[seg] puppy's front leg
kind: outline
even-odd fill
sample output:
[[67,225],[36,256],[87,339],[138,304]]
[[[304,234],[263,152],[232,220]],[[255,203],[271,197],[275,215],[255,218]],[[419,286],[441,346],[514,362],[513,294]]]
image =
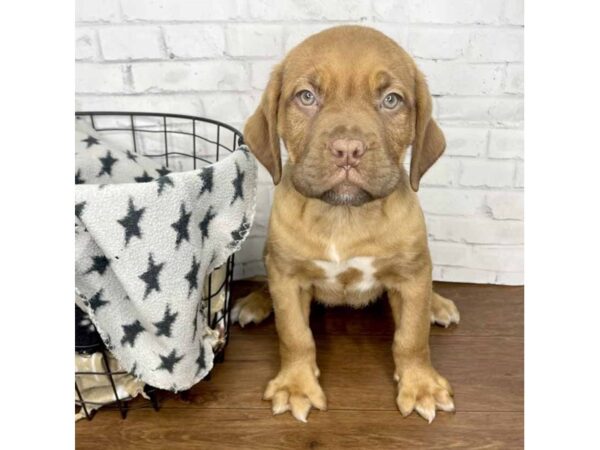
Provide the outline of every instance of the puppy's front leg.
[[398,383],[397,405],[402,415],[407,416],[415,409],[423,417],[431,423],[435,416],[436,409],[447,411],[454,411],[451,385],[431,366],[429,347],[430,311],[432,288],[430,271],[426,267],[416,276],[408,279],[389,291],[388,295],[396,326],[393,344],[393,354],[396,367],[395,378]]
[[273,301],[276,326],[279,337],[281,365],[279,374],[269,382],[264,395],[265,400],[272,400],[273,414],[280,414],[290,409],[296,419],[305,422],[308,414],[312,406],[322,410],[326,409],[326,398],[317,379],[319,373],[316,363],[316,353],[314,340],[309,325],[311,294],[309,290],[303,289],[295,279],[280,272],[273,268],[268,263],[269,288]]

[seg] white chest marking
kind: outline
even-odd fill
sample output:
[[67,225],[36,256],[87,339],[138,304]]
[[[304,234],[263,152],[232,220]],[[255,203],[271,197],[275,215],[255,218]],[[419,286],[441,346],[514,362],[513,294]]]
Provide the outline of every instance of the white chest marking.
[[362,274],[361,280],[349,287],[349,289],[362,291],[372,289],[376,283],[375,275],[375,269],[373,263],[375,259],[374,257],[361,256],[352,258],[345,260],[341,260],[334,245],[331,245],[328,250],[328,255],[331,260],[315,260],[314,263],[319,267],[324,270],[328,282],[337,282],[337,276],[352,268],[359,270]]

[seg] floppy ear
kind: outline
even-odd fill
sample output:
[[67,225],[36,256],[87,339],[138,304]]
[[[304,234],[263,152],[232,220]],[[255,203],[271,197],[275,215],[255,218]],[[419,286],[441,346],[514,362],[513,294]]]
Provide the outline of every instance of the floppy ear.
[[413,190],[418,191],[420,179],[444,152],[446,145],[445,139],[441,130],[435,121],[431,118],[432,108],[432,100],[423,74],[417,68],[416,75],[416,112],[415,137],[412,146],[412,151],[410,169],[410,183]]
[[252,152],[271,175],[275,184],[278,184],[281,178],[282,166],[279,139],[277,128],[278,105],[281,91],[282,79],[282,71],[281,66],[277,65],[273,70],[267,86],[262,96],[261,101],[257,109],[254,113],[248,120],[244,128],[244,140]]

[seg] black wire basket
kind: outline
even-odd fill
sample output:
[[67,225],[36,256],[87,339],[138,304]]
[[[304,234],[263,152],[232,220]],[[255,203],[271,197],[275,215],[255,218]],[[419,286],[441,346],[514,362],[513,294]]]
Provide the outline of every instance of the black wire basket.
[[[193,170],[218,161],[243,144],[243,136],[238,130],[228,124],[212,119],[185,115],[142,112],[79,111],[74,114],[80,120],[85,120],[100,134],[107,137],[136,153],[155,159],[161,159],[164,165],[173,171]],[[128,409],[153,407],[158,412],[159,406],[158,390],[146,384],[144,390],[151,402],[137,402],[135,406],[129,405],[130,398],[119,398],[114,376],[128,374],[124,371],[113,371],[110,366],[108,350],[98,335],[96,341],[85,345],[76,345],[75,352],[89,354],[97,352],[101,353],[103,371],[75,371],[76,405],[80,405],[88,421],[93,418],[96,407],[101,405],[84,399],[77,382],[80,377],[93,376],[106,376],[110,384],[114,398],[114,403],[101,402],[102,408],[115,408],[119,410],[122,418],[126,418]],[[232,254],[223,265],[210,274],[205,281],[206,288],[201,300],[206,303],[206,309],[210,328],[222,330],[223,335],[220,345],[215,349],[215,362],[223,362],[225,349],[229,339],[230,321],[230,300],[234,266],[234,255]],[[216,314],[211,308],[214,300],[222,294],[224,299],[222,308]],[[220,281],[212,279],[218,269],[224,269],[224,276],[220,276]],[[179,394],[185,398],[187,390]],[[205,380],[211,379],[209,373]]]

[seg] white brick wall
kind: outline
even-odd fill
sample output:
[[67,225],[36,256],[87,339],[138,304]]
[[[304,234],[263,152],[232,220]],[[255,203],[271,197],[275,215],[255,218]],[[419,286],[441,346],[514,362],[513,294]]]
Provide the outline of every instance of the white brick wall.
[[[75,45],[76,67],[76,108],[81,109],[144,110],[210,116],[240,128],[256,106],[272,66],[292,47],[309,35],[336,24],[357,23],[376,27],[400,43],[413,55],[428,78],[434,98],[434,112],[447,137],[448,147],[444,156],[424,178],[420,196],[428,222],[435,278],[440,280],[508,284],[523,283],[523,0],[232,0],[215,2],[210,0],[77,0]],[[258,210],[251,237],[236,259],[238,278],[263,272],[261,257],[272,191],[268,175],[261,169]]]
[[106,26],[98,30],[99,40],[101,50],[104,60],[109,61],[163,59],[164,53],[162,43],[162,34],[160,28],[155,26],[150,27],[136,27],[134,34],[129,29],[118,26]]

